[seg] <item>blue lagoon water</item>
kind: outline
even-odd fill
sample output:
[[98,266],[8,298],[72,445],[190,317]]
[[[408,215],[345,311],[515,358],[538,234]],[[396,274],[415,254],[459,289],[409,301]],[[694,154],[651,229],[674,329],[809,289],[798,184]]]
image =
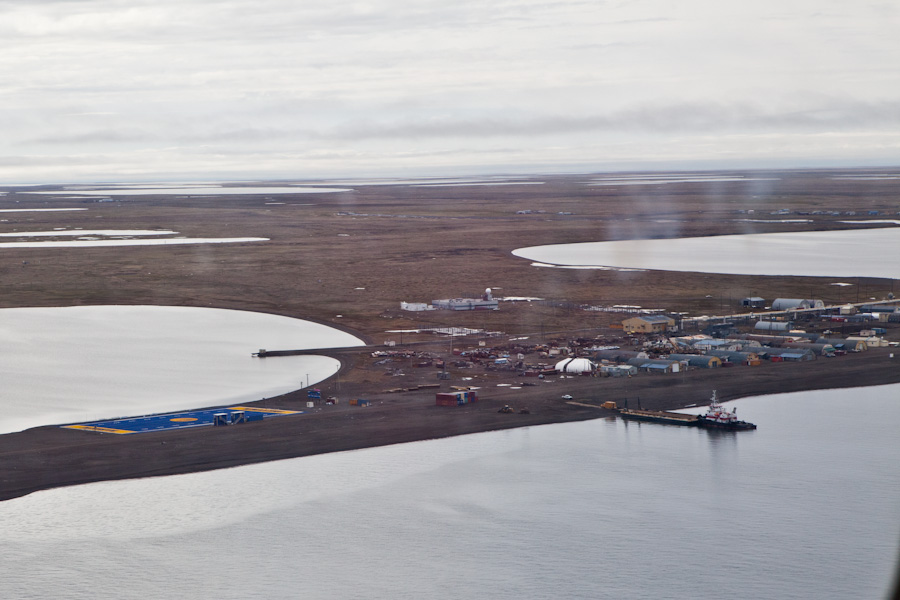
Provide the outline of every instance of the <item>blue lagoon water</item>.
[[900,524],[899,385],[797,393],[740,400],[739,414],[760,426],[757,431],[732,433],[606,420],[520,429],[311,457],[182,476],[95,484],[41,492],[0,504],[0,592],[4,598],[467,598],[729,598],[836,599],[885,597],[896,563]]

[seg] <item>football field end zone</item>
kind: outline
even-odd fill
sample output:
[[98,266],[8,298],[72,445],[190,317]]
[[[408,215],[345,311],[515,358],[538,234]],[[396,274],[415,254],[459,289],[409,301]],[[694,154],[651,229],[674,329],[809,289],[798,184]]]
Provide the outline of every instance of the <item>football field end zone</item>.
[[66,425],[60,427],[64,428],[75,429],[87,431],[92,431],[104,433],[127,434],[137,433],[136,431],[108,428],[95,425]]
[[298,411],[253,407],[236,406],[232,407],[174,413],[119,419],[98,421],[60,426],[62,428],[121,435],[208,426],[213,426],[214,415],[223,413],[230,414],[242,412],[253,420],[261,420],[274,417],[291,415],[304,414],[305,411]]

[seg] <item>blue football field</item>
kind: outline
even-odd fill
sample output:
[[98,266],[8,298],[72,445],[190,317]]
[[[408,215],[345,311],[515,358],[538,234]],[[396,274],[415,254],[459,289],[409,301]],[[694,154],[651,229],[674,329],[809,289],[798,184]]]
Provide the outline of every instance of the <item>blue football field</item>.
[[294,411],[268,408],[235,406],[231,407],[119,419],[68,425],[61,426],[65,428],[115,434],[129,434],[207,426],[212,426],[216,414],[224,414],[226,422],[231,423],[233,413],[243,413],[246,421],[256,421],[279,416],[303,414],[305,411]]

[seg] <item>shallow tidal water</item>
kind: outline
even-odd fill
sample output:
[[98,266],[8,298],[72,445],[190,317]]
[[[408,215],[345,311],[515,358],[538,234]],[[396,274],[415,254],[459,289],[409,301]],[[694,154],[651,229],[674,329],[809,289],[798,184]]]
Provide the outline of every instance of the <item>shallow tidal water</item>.
[[0,389],[0,434],[31,427],[182,410],[257,400],[289,392],[334,375],[339,361],[323,356],[295,356],[261,360],[250,355],[259,350],[320,348],[362,345],[362,341],[349,334],[317,323],[267,314],[232,310],[186,307],[138,306],[84,306],[80,307],[0,309],[0,364],[3,368]]
[[681,598],[880,599],[886,595],[896,565],[900,520],[900,451],[895,425],[900,421],[899,386],[795,393],[739,400],[741,417],[759,424],[758,431],[725,433],[606,419],[504,431],[303,458],[190,475],[96,484],[46,491],[0,504],[0,587],[8,598],[429,598],[527,598],[642,599]]
[[605,267],[751,275],[839,277],[879,277],[900,279],[900,262],[896,258],[900,245],[900,227],[894,228],[712,236],[693,238],[593,242],[536,246],[513,250],[515,256],[545,264],[581,267]]

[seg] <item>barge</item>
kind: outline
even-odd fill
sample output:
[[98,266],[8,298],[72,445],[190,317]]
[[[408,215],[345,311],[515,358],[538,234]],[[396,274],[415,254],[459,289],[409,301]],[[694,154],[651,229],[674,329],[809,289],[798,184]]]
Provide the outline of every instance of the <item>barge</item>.
[[666,424],[696,426],[699,418],[700,417],[694,415],[664,411],[659,411],[623,408],[618,410],[618,414],[625,419],[654,422]]
[[709,407],[706,413],[701,415],[696,415],[674,412],[624,408],[616,408],[614,402],[608,402],[609,406],[603,407],[614,409],[621,417],[626,419],[674,425],[695,426],[711,429],[735,431],[740,430],[753,430],[757,428],[755,424],[740,420],[736,417],[736,409],[727,409],[719,404],[715,391],[713,391]]

